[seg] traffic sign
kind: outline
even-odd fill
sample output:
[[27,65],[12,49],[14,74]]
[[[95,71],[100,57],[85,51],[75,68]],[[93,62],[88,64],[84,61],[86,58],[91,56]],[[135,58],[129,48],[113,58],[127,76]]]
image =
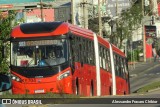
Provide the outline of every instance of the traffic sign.
[[153,42],[153,38],[148,38],[146,42],[148,43],[146,44],[152,44]]

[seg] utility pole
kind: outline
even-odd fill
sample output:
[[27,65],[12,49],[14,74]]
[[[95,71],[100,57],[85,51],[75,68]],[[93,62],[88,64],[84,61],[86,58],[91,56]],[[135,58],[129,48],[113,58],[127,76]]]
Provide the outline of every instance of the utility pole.
[[42,0],[40,0],[40,5],[41,17],[41,21],[44,22],[44,18],[42,17],[44,16],[43,13],[44,15],[43,10],[43,5]]
[[[144,22],[142,20],[142,30],[143,44],[143,52],[144,62],[146,62],[146,38],[144,32]],[[144,0],[142,0],[142,14],[144,17]]]
[[83,0],[83,2],[81,3],[83,10],[83,27],[86,28],[86,18],[85,5],[85,1]]
[[99,34],[102,38],[103,37],[102,34],[102,26],[101,13],[101,0],[98,0],[98,13],[99,25]]
[[142,14],[144,17],[144,0],[142,0]]
[[157,0],[152,0],[153,5],[152,10],[153,8],[153,13],[156,17],[158,14],[158,10],[157,6],[158,8],[157,4]]
[[75,25],[75,21],[74,20],[75,16],[74,11],[74,0],[71,0],[71,7],[72,19],[72,24]]
[[88,3],[84,0],[82,0],[84,1],[80,3],[83,8],[83,27],[86,29],[88,29],[88,18],[87,5],[90,3]]
[[118,0],[116,0],[116,16],[118,16]]

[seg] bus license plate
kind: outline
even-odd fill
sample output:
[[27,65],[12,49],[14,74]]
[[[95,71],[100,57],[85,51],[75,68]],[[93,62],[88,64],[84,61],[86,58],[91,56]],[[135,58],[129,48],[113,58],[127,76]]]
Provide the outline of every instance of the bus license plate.
[[44,89],[40,90],[35,90],[35,93],[44,93]]

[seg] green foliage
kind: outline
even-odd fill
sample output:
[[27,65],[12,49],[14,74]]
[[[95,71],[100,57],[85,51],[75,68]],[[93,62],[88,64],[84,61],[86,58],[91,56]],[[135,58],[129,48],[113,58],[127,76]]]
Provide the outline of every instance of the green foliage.
[[0,96],[0,98],[79,98],[82,96],[78,96],[73,94],[63,94],[63,96],[60,94],[52,93],[40,94],[36,94],[32,95],[28,94],[20,95],[22,94],[16,94],[14,95],[9,92],[10,91],[6,91],[3,93],[4,94]]
[[[7,40],[8,39],[10,38],[10,33],[12,28],[12,24],[11,26],[13,20],[15,19],[15,11],[9,11],[9,13],[8,17],[2,18],[4,17],[0,17],[0,51],[1,49],[0,54],[0,71],[1,73],[5,73],[9,71],[9,65],[8,67],[9,63],[9,50],[10,48],[8,43]],[[5,58],[2,57],[3,53],[3,46],[5,46],[6,50],[5,55],[6,53],[5,57],[6,56]],[[1,11],[0,13],[1,15]]]
[[151,90],[159,89],[160,87],[160,81],[158,81],[153,83],[152,83],[145,86],[137,90],[136,92],[139,93],[147,92]]
[[120,42],[119,48],[122,48],[122,41],[125,39],[131,39],[132,33],[132,32],[140,27],[142,18],[143,18],[141,10],[141,6],[138,4],[136,4],[132,6],[132,8],[125,10],[121,13],[121,18],[118,19],[117,26],[116,38],[118,38]]
[[127,55],[128,61],[139,61],[139,56],[140,50],[138,49],[136,50],[134,50],[131,52],[132,51],[128,52],[128,57]]
[[[114,32],[112,32],[111,36],[107,31],[103,31],[103,36],[106,37],[110,38],[110,42],[114,44],[120,48],[122,48],[123,40],[127,39],[131,39],[132,33],[132,32],[140,27],[143,16],[142,15],[142,11],[141,2],[138,2],[134,4],[133,3],[132,7],[126,10],[123,10],[121,14],[117,17],[119,17],[118,19],[113,21],[108,21],[112,19],[109,17],[103,17],[102,20],[102,24],[106,23],[107,22],[108,22],[110,26],[114,24],[116,24],[116,31]],[[90,25],[87,27],[96,33],[100,32],[99,31],[99,23],[98,18],[92,18],[94,19],[89,19],[88,25]],[[133,2],[135,2],[134,0]]]
[[95,19],[89,19],[88,22],[88,28],[94,32],[97,33],[99,32],[99,29],[98,18],[93,18]]

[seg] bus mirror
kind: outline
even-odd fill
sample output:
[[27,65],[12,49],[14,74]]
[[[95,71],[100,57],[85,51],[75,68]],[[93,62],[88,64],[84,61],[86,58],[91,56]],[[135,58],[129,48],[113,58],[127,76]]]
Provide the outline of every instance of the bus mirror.
[[0,74],[0,92],[5,91],[11,89],[11,85],[12,87],[11,82],[11,78],[9,76],[2,74]]

